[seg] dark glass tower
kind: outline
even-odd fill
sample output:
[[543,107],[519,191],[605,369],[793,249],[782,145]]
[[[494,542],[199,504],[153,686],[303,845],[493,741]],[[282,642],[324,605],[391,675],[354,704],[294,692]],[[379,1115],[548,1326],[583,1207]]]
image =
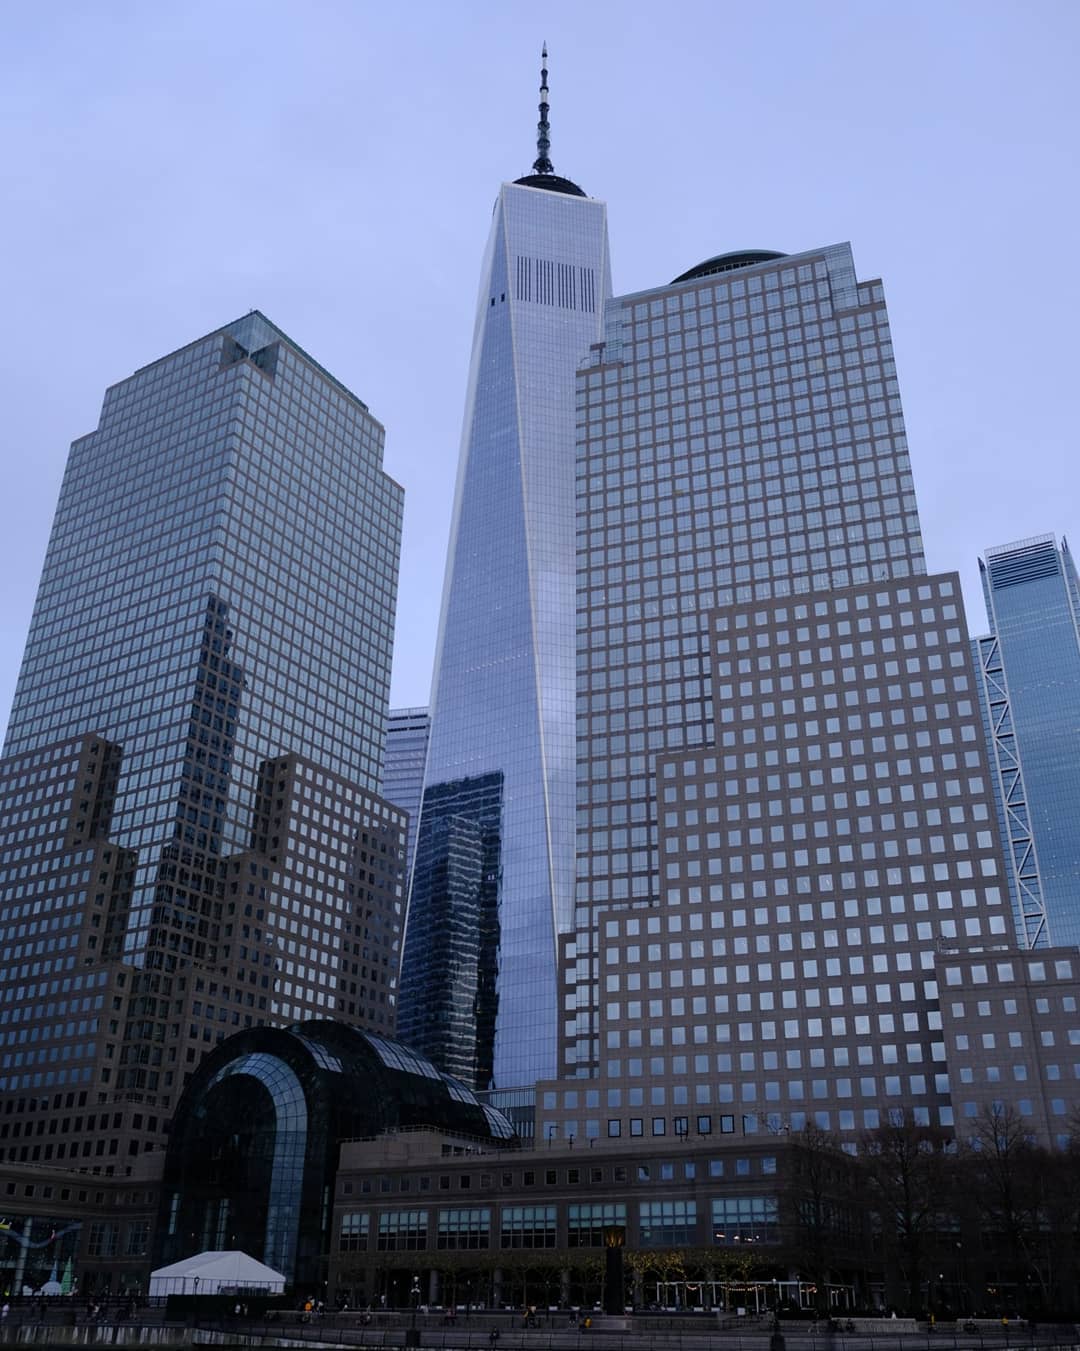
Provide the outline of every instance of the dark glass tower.
[[[553,172],[548,150],[546,69],[542,78],[540,135],[534,173],[500,189],[483,264],[432,692],[427,792],[446,784],[496,774],[503,776],[493,1045],[486,1060],[499,1087],[531,1082],[555,1069],[558,1022],[557,939],[572,923],[574,775],[574,372],[600,333],[601,312],[610,288],[605,206]],[[423,1009],[432,995],[430,953],[413,935],[432,932],[421,910],[428,900],[413,892],[402,977],[402,1035],[437,1058],[442,1052],[423,1038]],[[425,796],[417,851],[425,851],[425,833],[437,823]]]
[[497,772],[431,786],[425,795],[426,822],[415,857],[412,880],[409,938],[412,980],[428,990],[424,1001],[410,1001],[403,1011],[400,1031],[409,1044],[423,1045],[446,1071],[468,1083],[490,1083],[496,1011],[496,979],[500,929],[498,909],[501,875],[501,823],[503,819],[503,775]]
[[[138,371],[107,392],[98,428],[71,447],[0,766],[0,989],[18,1014],[1,1033],[0,1093],[55,1107],[139,1093],[154,1110],[140,1114],[149,1144],[160,1133],[176,1091],[204,1049],[238,1026],[330,1015],[392,1031],[402,905],[402,813],[379,799],[402,506],[402,491],[382,470],[383,430],[362,402],[256,312]],[[77,1111],[68,1117],[70,1153],[53,1155],[54,1144],[12,1147],[11,1157],[83,1157],[97,1134],[106,1166],[126,1140]]]
[[1001,827],[1011,867],[1010,879],[1019,942],[1026,948],[1080,943],[1080,658],[1080,592],[1076,568],[1066,541],[1047,535],[988,550],[980,565],[991,633],[976,642],[990,745],[996,767]]
[[415,707],[390,710],[387,722],[384,762],[383,793],[387,799],[409,814],[406,878],[411,877],[430,730],[430,716],[427,708]]

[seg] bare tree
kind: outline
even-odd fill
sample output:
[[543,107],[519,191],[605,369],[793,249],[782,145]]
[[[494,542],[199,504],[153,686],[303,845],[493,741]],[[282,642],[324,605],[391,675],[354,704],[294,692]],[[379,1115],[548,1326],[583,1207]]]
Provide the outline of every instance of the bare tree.
[[887,1279],[899,1275],[898,1301],[911,1315],[921,1310],[923,1281],[931,1257],[936,1253],[942,1224],[951,1228],[948,1216],[950,1190],[954,1173],[948,1151],[951,1141],[940,1129],[916,1124],[908,1112],[897,1110],[887,1123],[863,1136],[861,1157],[869,1204],[881,1237]]
[[985,1246],[996,1250],[1000,1283],[1015,1288],[1017,1304],[1030,1314],[1037,1308],[1057,1308],[1075,1303],[1073,1267],[1080,1200],[1078,1174],[1080,1143],[1075,1142],[1065,1151],[1051,1151],[1038,1146],[1030,1133],[1030,1124],[1008,1104],[995,1103],[987,1107],[976,1121],[965,1148],[965,1166],[971,1194],[978,1209]]
[[823,1316],[829,1313],[829,1283],[837,1254],[852,1245],[855,1230],[859,1227],[854,1163],[843,1152],[835,1135],[809,1123],[804,1129],[790,1135],[785,1167],[788,1174],[785,1190],[789,1213],[790,1247],[803,1275],[816,1289],[815,1303],[818,1313]]

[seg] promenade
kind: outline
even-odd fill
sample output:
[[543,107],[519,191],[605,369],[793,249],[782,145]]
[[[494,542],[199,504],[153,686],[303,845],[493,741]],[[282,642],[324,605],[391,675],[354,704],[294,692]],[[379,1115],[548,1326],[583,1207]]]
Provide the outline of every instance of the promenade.
[[[584,1314],[574,1325],[566,1312],[538,1313],[532,1327],[517,1313],[476,1313],[448,1322],[444,1315],[389,1312],[376,1314],[332,1313],[310,1318],[288,1311],[266,1319],[217,1318],[167,1322],[162,1309],[142,1309],[135,1317],[71,1318],[78,1310],[52,1307],[42,1318],[33,1307],[14,1308],[0,1327],[0,1344],[61,1348],[77,1346],[281,1348],[355,1348],[359,1351],[419,1346],[437,1351],[590,1351],[735,1351],[774,1351],[769,1320],[723,1319],[714,1314],[643,1315],[614,1318],[593,1314],[591,1327],[584,1327]],[[783,1351],[1053,1351],[1080,1350],[1080,1337],[1074,1324],[1031,1327],[1024,1323],[980,1322],[972,1332],[948,1323],[931,1329],[899,1319],[893,1331],[885,1319],[872,1329],[831,1332],[826,1324],[801,1322],[782,1325]]]

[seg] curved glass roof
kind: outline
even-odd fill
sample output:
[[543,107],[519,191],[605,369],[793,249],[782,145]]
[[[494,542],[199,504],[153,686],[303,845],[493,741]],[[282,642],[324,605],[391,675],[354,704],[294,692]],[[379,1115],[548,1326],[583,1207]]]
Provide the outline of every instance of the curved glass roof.
[[[443,1078],[430,1060],[401,1043],[389,1040],[368,1032],[358,1030],[386,1066],[433,1079]],[[447,1080],[448,1083],[456,1082]]]
[[[232,1035],[204,1060],[185,1090],[182,1101],[188,1111],[199,1112],[198,1104],[218,1085],[233,1075],[242,1077],[253,1058],[278,1065],[283,1072],[298,1076],[308,1100],[338,1123],[331,1131],[344,1139],[406,1127],[427,1126],[479,1137],[510,1141],[516,1132],[499,1110],[481,1104],[470,1087],[443,1073],[425,1056],[400,1041],[329,1020],[314,1020],[283,1028],[256,1027]],[[185,1115],[178,1106],[177,1120]]]

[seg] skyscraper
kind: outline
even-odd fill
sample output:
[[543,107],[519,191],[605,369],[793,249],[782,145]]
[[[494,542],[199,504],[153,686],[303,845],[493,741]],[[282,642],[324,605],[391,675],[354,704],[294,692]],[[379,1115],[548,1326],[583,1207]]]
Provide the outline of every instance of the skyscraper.
[[980,567],[991,632],[976,643],[988,737],[997,773],[1001,827],[1007,853],[1018,940],[1025,948],[1080,943],[1080,588],[1075,565],[1064,538],[1059,548],[1053,534],[987,550]]
[[857,279],[849,244],[791,255],[759,250],[720,254],[654,290],[612,299],[605,308],[605,344],[596,347],[578,375],[578,751],[577,938],[565,964],[569,988],[563,1064],[580,1074],[602,1057],[594,1023],[599,1002],[600,908],[610,905],[657,904],[664,883],[658,849],[663,812],[656,798],[656,756],[715,744],[736,707],[713,688],[709,650],[713,611],[722,607],[922,574],[925,565],[882,283]]
[[[950,1088],[942,1029],[941,965],[970,953],[981,953],[983,986],[1011,941],[1007,894],[986,755],[979,726],[958,577],[943,575],[874,583],[720,608],[713,617],[712,688],[719,714],[716,743],[656,755],[660,867],[655,899],[596,907],[597,1055],[587,1077],[542,1088],[536,1133],[602,1137],[738,1133],[818,1126],[853,1140],[902,1111],[918,1124],[952,1129],[956,1102],[981,1089]],[[1006,1035],[985,1021],[978,1030]]]
[[383,778],[383,796],[409,814],[409,822],[406,864],[406,879],[411,876],[430,730],[430,719],[427,707],[390,709],[387,721]]
[[[494,1003],[482,1015],[494,1029],[492,1046],[481,1057],[499,1086],[529,1083],[555,1069],[557,1029],[557,939],[573,922],[574,699],[574,378],[577,365],[600,336],[601,313],[610,288],[605,206],[554,172],[549,153],[547,70],[542,73],[538,154],[531,174],[500,188],[482,271],[431,700],[431,740],[417,851],[418,861],[443,809],[461,815],[462,794],[445,786],[501,775],[497,876],[490,879],[493,969],[478,976]],[[443,902],[413,887],[402,979],[401,1034],[442,1065],[455,1056],[454,1031],[432,1029],[423,1010],[438,983],[440,953],[430,947],[424,910]],[[472,1003],[477,991],[461,989],[457,998]],[[427,878],[447,877],[447,870],[430,867]]]
[[[383,432],[365,405],[260,314],[253,312],[137,372],[107,392],[98,428],[72,446],[38,594],[0,769],[0,989],[12,1015],[0,1035],[0,1092],[6,1097],[9,1158],[114,1158],[159,1138],[184,1076],[206,1048],[236,1027],[324,1015],[392,1030],[402,908],[403,814],[379,798],[403,493],[381,468]],[[47,1108],[53,1118],[46,1141],[32,1115]]]
[[882,285],[857,280],[848,245],[786,256],[759,250],[714,257],[656,290],[609,301],[604,336],[578,375],[578,879],[576,932],[563,943],[564,1079],[537,1085],[537,1138],[611,1139],[829,1129],[853,1149],[861,1133],[903,1116],[917,1126],[971,1131],[979,1114],[1006,1102],[1032,1134],[1061,1142],[1076,1093],[1062,1090],[1062,1048],[1080,1039],[1073,951],[1030,962],[1012,948],[1006,873],[957,577],[926,575]]

